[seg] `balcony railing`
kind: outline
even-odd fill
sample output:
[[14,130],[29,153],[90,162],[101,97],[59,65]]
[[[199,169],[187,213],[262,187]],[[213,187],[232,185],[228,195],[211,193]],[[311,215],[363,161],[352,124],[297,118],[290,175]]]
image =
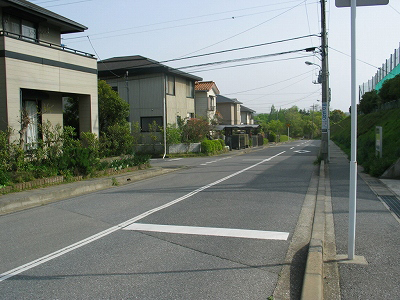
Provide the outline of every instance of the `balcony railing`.
[[41,45],[47,47],[64,51],[92,58],[94,58],[94,55],[92,54],[66,47],[65,45],[54,44],[49,42],[18,34],[5,31],[0,31],[0,36],[5,36],[19,40],[32,43]]

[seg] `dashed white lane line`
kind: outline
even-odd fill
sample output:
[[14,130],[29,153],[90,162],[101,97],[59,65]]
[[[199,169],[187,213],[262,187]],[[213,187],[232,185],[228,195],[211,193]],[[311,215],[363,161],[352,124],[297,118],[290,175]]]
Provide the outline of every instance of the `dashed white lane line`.
[[215,163],[223,160],[231,158],[232,157],[226,157],[224,158],[223,158],[215,160],[200,164],[200,165],[205,166],[209,164]]
[[63,255],[99,239],[134,223],[152,214],[182,201],[200,192],[220,183],[249,170],[263,163],[271,160],[276,157],[277,157],[286,152],[287,151],[283,151],[273,156],[241,170],[231,174],[223,178],[197,189],[183,196],[156,208],[147,211],[133,218],[119,224],[87,238],[78,242],[68,246],[42,257],[21,266],[0,274],[0,282],[33,268]]
[[287,240],[289,233],[285,232],[270,231],[252,230],[239,229],[225,228],[201,227],[185,226],[169,225],[147,224],[138,223],[134,223],[122,229],[126,230],[167,233],[182,234],[195,235],[214,236],[225,237],[244,238],[251,239],[274,240]]

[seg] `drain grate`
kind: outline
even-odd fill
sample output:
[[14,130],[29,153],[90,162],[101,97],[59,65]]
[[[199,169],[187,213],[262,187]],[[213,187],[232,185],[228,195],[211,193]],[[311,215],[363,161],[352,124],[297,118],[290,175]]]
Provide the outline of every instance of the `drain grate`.
[[395,196],[380,196],[381,199],[387,204],[391,211],[392,211],[396,214],[399,219],[400,217],[400,203],[399,199]]

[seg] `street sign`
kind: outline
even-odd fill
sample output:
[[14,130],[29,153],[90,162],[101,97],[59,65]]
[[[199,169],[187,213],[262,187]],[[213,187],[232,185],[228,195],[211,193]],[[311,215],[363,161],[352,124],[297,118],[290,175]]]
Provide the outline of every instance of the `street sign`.
[[328,111],[327,109],[328,107],[326,102],[323,102],[322,105],[322,130],[325,131],[328,129]]
[[382,131],[383,131],[381,126],[376,126],[375,130],[376,144],[376,156],[382,158]]
[[[387,5],[389,2],[389,0],[357,0],[356,5],[357,6],[364,6],[383,5]],[[336,7],[351,7],[351,0],[335,0],[335,3]]]

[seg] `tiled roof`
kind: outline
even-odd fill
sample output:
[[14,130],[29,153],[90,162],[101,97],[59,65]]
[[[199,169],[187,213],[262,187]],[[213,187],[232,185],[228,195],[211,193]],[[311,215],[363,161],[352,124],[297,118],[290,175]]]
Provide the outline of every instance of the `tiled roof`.
[[241,112],[247,112],[254,113],[257,112],[245,106],[241,105],[240,108]]
[[196,82],[195,85],[195,91],[209,91],[214,88],[214,89],[217,95],[218,93],[219,95],[219,91],[215,83],[216,82],[210,81],[204,81],[200,82]]
[[23,11],[33,14],[38,15],[43,18],[44,17],[49,21],[54,24],[60,27],[61,33],[65,33],[82,32],[88,28],[81,24],[71,20],[67,18],[57,14],[42,7],[25,0],[0,0],[0,6],[10,9],[16,8]]
[[202,78],[188,73],[183,72],[179,70],[171,68],[156,61],[139,55],[131,56],[115,57],[103,60],[98,62],[98,74],[100,78],[104,78],[104,77],[117,74],[117,75],[124,76],[128,70],[128,75],[135,75],[160,73],[164,73],[168,74],[177,75],[197,81],[202,80]]
[[229,103],[240,104],[242,103],[235,98],[229,98],[221,95],[217,95],[216,99],[216,103]]

